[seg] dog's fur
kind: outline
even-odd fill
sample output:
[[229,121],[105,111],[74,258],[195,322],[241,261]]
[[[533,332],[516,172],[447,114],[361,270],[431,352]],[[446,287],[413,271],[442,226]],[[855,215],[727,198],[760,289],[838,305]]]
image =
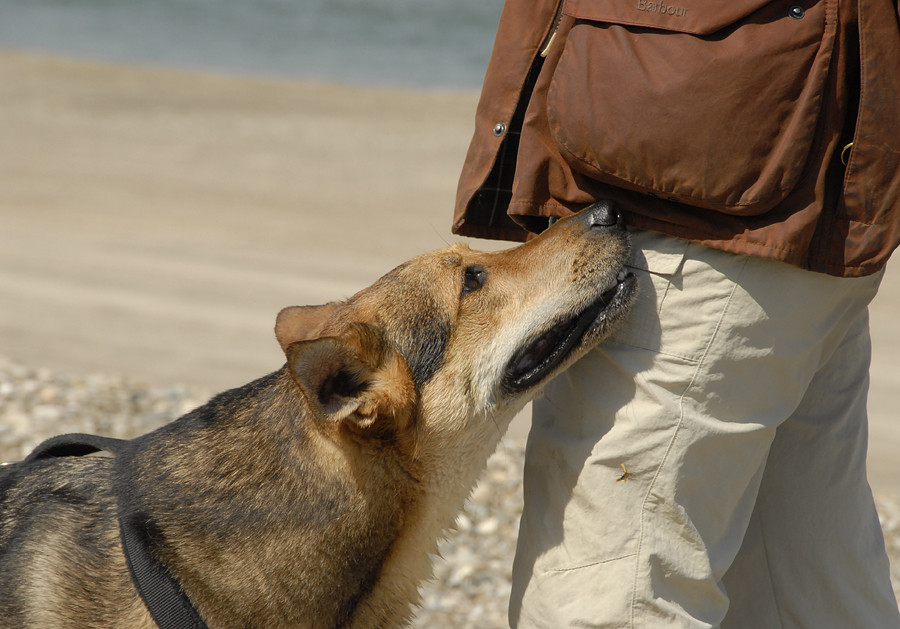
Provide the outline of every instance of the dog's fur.
[[[127,492],[152,536],[152,552],[171,570],[209,627],[383,627],[403,625],[411,617],[420,581],[429,576],[438,538],[447,532],[512,417],[553,376],[601,340],[627,312],[633,297],[634,279],[621,273],[628,249],[626,232],[590,209],[559,222],[529,243],[501,252],[479,253],[458,245],[414,258],[346,301],[322,306],[285,308],[278,316],[275,333],[288,359],[285,367],[246,386],[215,396],[209,403],[160,429],[133,440],[115,458],[91,456],[50,459],[10,466],[0,473],[0,627],[151,629],[155,625],[132,583],[120,545],[114,487]],[[574,333],[568,323],[585,310]]]

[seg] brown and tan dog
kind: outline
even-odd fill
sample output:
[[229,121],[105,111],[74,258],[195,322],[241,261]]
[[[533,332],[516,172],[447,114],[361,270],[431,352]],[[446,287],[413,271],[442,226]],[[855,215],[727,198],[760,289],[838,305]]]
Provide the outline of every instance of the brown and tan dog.
[[283,369],[240,388],[218,395],[202,407],[157,430],[115,448],[115,457],[79,456],[35,458],[0,469],[0,628],[148,628],[157,627],[134,583],[122,547],[126,523],[187,598],[207,627],[386,627],[403,625],[412,616],[420,582],[429,576],[438,538],[447,532],[514,414],[552,377],[604,338],[628,311],[634,295],[634,279],[623,272],[629,242],[614,208],[602,203],[558,223],[527,244],[501,252],[479,253],[459,245],[422,255],[398,267],[345,302],[285,309],[278,316],[275,334],[288,359]]

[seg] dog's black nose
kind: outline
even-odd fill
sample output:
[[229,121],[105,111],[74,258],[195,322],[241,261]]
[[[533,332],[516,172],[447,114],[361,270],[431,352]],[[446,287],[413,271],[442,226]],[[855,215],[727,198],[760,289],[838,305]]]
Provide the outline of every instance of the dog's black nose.
[[621,215],[615,203],[609,200],[602,200],[589,207],[585,212],[591,227],[604,227],[608,228],[620,225]]

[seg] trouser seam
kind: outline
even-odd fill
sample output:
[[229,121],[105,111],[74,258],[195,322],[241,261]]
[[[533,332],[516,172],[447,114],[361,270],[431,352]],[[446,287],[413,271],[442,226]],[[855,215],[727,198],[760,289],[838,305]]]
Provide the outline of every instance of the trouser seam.
[[649,484],[641,505],[639,530],[636,553],[638,559],[635,563],[635,568],[632,589],[631,614],[629,624],[630,629],[636,628],[635,620],[637,601],[638,582],[641,564],[640,560],[645,534],[645,524],[648,501],[658,478],[670,454],[684,420],[684,404],[687,393],[691,390],[717,336],[720,330],[724,319],[731,305],[741,277],[745,271],[749,258],[745,258],[734,281],[726,302],[723,307],[709,340],[706,345],[702,354],[696,364],[690,379],[679,398],[679,416],[672,435],[654,475]]

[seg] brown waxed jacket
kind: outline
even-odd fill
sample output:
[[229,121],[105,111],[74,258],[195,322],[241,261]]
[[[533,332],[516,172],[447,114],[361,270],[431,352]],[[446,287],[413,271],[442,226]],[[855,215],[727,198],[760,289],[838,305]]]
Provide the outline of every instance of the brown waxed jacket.
[[864,276],[880,269],[900,241],[900,25],[896,0],[672,0],[673,4],[654,0],[506,0],[477,111],[475,132],[459,183],[453,231],[460,235],[521,241],[547,227],[549,218],[563,216],[600,199],[613,199],[626,211],[627,223],[732,252],[777,259],[799,267],[841,276]]

